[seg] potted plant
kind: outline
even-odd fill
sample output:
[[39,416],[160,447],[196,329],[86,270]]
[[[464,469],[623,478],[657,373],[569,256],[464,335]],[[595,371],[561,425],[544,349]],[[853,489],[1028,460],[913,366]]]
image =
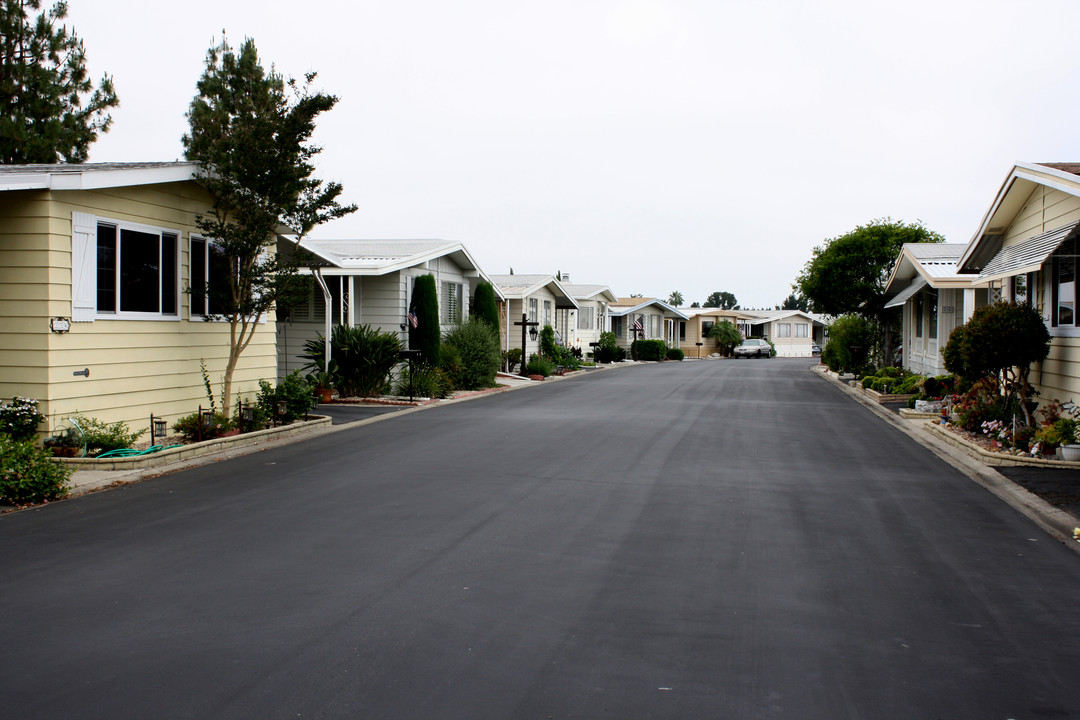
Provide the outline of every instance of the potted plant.
[[82,442],[76,433],[71,428],[65,428],[55,435],[48,437],[43,443],[44,447],[51,449],[54,457],[66,457],[70,458],[78,455],[82,446]]
[[1048,448],[1055,446],[1060,448],[1061,459],[1069,461],[1080,461],[1080,446],[1077,442],[1077,436],[1078,424],[1076,420],[1069,418],[1058,418],[1051,424],[1045,426],[1036,433],[1035,439],[1042,446]]
[[329,373],[322,371],[310,373],[306,378],[309,384],[315,388],[315,393],[319,398],[320,402],[328,402],[332,399],[333,385],[332,377]]

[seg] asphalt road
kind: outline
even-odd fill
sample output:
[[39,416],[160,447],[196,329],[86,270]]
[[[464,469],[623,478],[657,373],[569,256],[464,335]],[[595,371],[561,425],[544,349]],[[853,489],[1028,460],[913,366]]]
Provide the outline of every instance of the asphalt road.
[[1080,717],[1080,556],[795,360],[765,362],[716,361],[635,366],[437,408],[0,518],[0,716],[15,718],[571,718],[1028,719]]

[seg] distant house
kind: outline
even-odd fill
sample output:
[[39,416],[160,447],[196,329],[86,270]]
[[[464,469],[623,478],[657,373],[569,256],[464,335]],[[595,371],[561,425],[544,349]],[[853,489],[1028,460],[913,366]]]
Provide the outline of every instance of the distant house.
[[[476,285],[486,277],[462,243],[433,239],[374,240],[305,240],[300,245],[313,259],[305,260],[306,270],[316,278],[307,300],[278,314],[277,329],[279,377],[301,368],[307,361],[303,354],[304,343],[329,333],[333,325],[370,325],[382,331],[399,334],[404,345],[408,340],[408,314],[415,277],[427,274],[435,276],[441,327],[447,328],[468,317]],[[290,248],[283,244],[280,251],[289,252]]]
[[[229,325],[204,321],[207,296],[184,290],[215,280],[211,265],[214,243],[200,235],[194,218],[211,211],[209,195],[192,179],[197,166],[186,162],[0,166],[0,397],[29,396],[38,399],[52,429],[76,412],[108,422],[125,421],[135,429],[148,427],[150,413],[172,421],[208,404],[200,366],[203,361],[214,386],[224,371],[229,349]],[[259,379],[275,376],[275,341],[272,321],[259,328],[234,375],[234,391],[250,396]]]
[[634,339],[661,339],[670,347],[679,347],[678,330],[678,322],[688,320],[688,316],[681,311],[658,299],[652,298],[620,298],[609,307],[609,319],[611,330],[614,334],[618,345],[629,351]]
[[769,339],[774,345],[777,357],[812,357],[812,343],[823,344],[825,324],[822,316],[799,310],[775,310],[771,311],[739,310],[746,318],[739,323],[745,337],[760,337]]
[[610,305],[616,302],[617,298],[607,285],[572,284],[567,282],[561,282],[562,286],[573,298],[579,307],[576,311],[572,311],[568,326],[569,330],[564,339],[566,345],[582,349],[584,353],[590,352],[592,344],[598,342],[601,333],[607,330],[608,312]]
[[717,341],[707,335],[716,323],[727,321],[738,327],[749,318],[739,311],[716,308],[695,308],[686,311],[688,318],[678,322],[679,346],[687,357],[704,357],[718,351]]
[[1028,300],[1040,309],[1052,339],[1049,357],[1031,372],[1031,380],[1043,399],[1080,399],[1080,322],[1077,310],[1077,262],[1080,257],[1080,163],[1017,163],[1009,172],[958,263],[958,274],[971,277],[971,287],[965,291],[964,317],[969,318],[976,304],[974,296],[977,285],[987,286],[989,303],[1001,299]]
[[[953,330],[964,323],[966,314],[965,294],[973,288],[973,276],[957,274],[957,264],[967,246],[963,244],[914,243],[904,245],[887,282],[885,293],[890,298],[884,307],[903,307],[903,318],[901,343],[904,367],[912,372],[933,376],[946,373],[941,353]],[[986,304],[988,295],[986,288],[975,288],[973,294],[975,307]]]
[[578,303],[554,275],[530,274],[499,274],[489,276],[503,299],[507,321],[502,332],[502,346],[504,350],[522,347],[522,315],[526,317],[526,322],[536,322],[536,326],[526,326],[524,356],[526,360],[532,353],[539,353],[539,332],[547,325],[552,326],[560,343],[565,344],[570,334],[573,313],[579,309]]

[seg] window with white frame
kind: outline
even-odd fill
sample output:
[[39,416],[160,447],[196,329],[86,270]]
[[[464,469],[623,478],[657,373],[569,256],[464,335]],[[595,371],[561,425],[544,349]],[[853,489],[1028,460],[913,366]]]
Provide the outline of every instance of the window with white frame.
[[777,338],[791,338],[791,323],[777,323],[776,330],[777,328]]
[[528,322],[537,322],[538,306],[538,300],[535,298],[528,298]]
[[795,328],[796,338],[809,338],[809,324],[805,323],[796,323]]
[[228,273],[228,263],[223,250],[219,244],[193,235],[190,240],[189,266],[190,270],[190,316],[203,316],[221,314],[224,310],[223,294],[229,292]]
[[178,316],[179,294],[178,268],[179,234],[170,230],[100,219],[96,224],[95,307],[98,316],[137,319],[152,319]]
[[442,304],[441,321],[445,324],[458,324],[462,321],[463,305],[463,287],[462,283],[442,282],[442,292],[443,300]]
[[1057,327],[1072,327],[1076,325],[1076,272],[1078,251],[1075,237],[1068,237],[1053,254],[1051,271],[1052,283],[1052,326]]
[[582,307],[578,310],[577,317],[578,329],[585,330],[590,330],[594,329],[594,318],[595,308],[589,307]]
[[544,321],[543,323],[545,326],[552,325],[552,302],[549,300],[544,300],[543,304],[544,310]]

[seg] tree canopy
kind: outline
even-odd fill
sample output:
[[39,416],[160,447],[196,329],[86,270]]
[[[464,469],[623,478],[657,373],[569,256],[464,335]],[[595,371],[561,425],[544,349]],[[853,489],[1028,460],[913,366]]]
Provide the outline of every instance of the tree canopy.
[[796,290],[812,304],[816,312],[837,315],[856,313],[869,317],[877,316],[884,307],[883,295],[885,284],[904,243],[944,242],[944,237],[917,222],[909,224],[885,218],[857,227],[849,233],[826,241],[823,245],[816,247],[796,282]]
[[681,292],[677,291],[670,292],[667,302],[668,304],[674,307],[681,307],[684,302],[684,297]]
[[805,312],[810,312],[810,304],[807,298],[792,292],[777,309],[784,310],[799,310]]
[[734,348],[742,342],[743,338],[742,334],[734,324],[727,320],[723,320],[712,325],[707,333],[707,337],[716,339],[718,347],[721,351],[721,355],[729,356]]
[[310,89],[316,73],[308,73],[302,86],[274,71],[263,70],[254,42],[247,38],[237,53],[223,40],[208,51],[205,70],[188,113],[190,132],[182,138],[187,159],[201,163],[196,179],[210,194],[212,212],[195,220],[200,230],[211,241],[206,253],[218,255],[216,276],[212,262],[205,286],[188,288],[194,296],[206,296],[207,318],[227,321],[231,328],[230,353],[224,376],[223,406],[228,414],[233,372],[242,352],[250,343],[261,317],[295,285],[297,270],[293,254],[275,252],[279,232],[288,227],[297,243],[315,226],[355,211],[356,207],[337,202],[343,187],[313,178],[313,158],[322,149],[310,143],[318,115],[333,108],[338,98]]
[[738,308],[738,303],[733,293],[717,291],[710,294],[704,303],[704,307],[709,308],[717,308],[730,310]]
[[79,163],[87,160],[89,147],[101,133],[107,132],[111,123],[109,109],[119,104],[111,79],[106,73],[95,88],[88,76],[83,42],[63,25],[57,25],[67,15],[67,4],[60,1],[31,21],[27,10],[40,11],[41,0],[0,0],[0,152],[0,163],[9,164],[70,162]]

